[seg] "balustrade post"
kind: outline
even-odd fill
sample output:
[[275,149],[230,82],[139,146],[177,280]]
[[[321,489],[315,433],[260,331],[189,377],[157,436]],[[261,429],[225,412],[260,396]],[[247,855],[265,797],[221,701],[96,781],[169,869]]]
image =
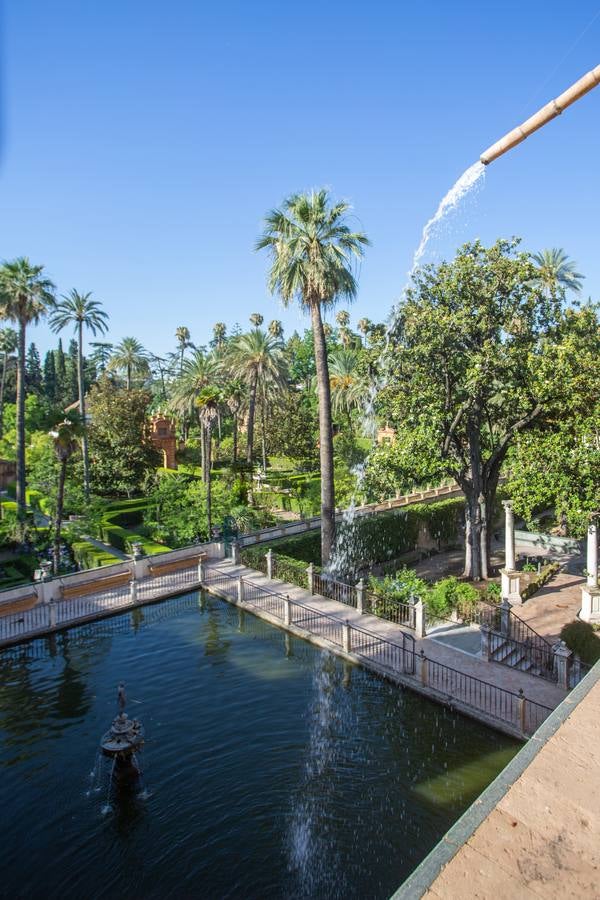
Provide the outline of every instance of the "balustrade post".
[[357,611],[361,616],[364,612],[365,598],[365,587],[364,580],[361,578],[356,585],[355,589],[356,591],[356,607]]
[[267,570],[266,574],[268,579],[272,581],[273,575],[273,554],[272,549],[268,549],[266,556],[266,564]]
[[309,593],[312,595],[314,594],[314,566],[311,562],[305,571],[307,572],[308,588]]
[[129,583],[130,589],[130,602],[133,604],[137,603],[138,597],[138,587],[137,582],[133,577]]
[[238,565],[240,562],[240,546],[238,541],[234,541],[231,546],[232,562],[234,565]]
[[199,557],[198,562],[197,573],[198,583],[202,584],[204,580],[204,562],[202,557]]
[[291,603],[289,595],[286,595],[284,599],[284,624],[287,628],[291,625],[292,621],[291,607]]
[[501,621],[501,632],[503,636],[510,637],[511,627],[510,615],[511,605],[509,601],[505,598],[502,602],[500,607]]
[[425,610],[424,605],[421,599],[417,597],[417,601],[413,600],[413,616],[415,635],[416,639],[421,639],[426,635],[425,616]]
[[48,603],[49,617],[49,627],[53,629],[56,627],[56,605],[54,600],[51,597]]
[[422,685],[427,686],[428,682],[428,672],[427,665],[428,661],[426,657],[423,649],[421,649],[418,659],[420,664],[420,670],[419,674]]
[[553,646],[554,662],[554,667],[558,677],[558,686],[565,690],[569,690],[569,685],[573,654],[564,641],[559,641]]
[[522,734],[525,735],[526,733],[526,699],[523,692],[523,688],[519,688],[519,695],[517,703],[518,707],[519,724]]
[[351,652],[351,629],[348,621],[346,620],[342,626],[342,644],[344,652]]
[[238,578],[237,589],[238,599],[239,603],[244,601],[244,583],[243,576],[240,575]]
[[481,646],[481,658],[489,663],[492,659],[491,636],[491,628],[486,624],[480,624]]

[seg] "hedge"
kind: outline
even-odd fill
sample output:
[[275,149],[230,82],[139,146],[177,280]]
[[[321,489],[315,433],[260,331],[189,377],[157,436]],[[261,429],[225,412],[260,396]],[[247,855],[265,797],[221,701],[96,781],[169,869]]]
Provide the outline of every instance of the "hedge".
[[148,499],[138,498],[137,499],[116,501],[108,506],[100,524],[99,535],[100,539],[114,547],[130,554],[133,543],[139,543],[145,555],[153,555],[168,551],[172,548],[149,539],[146,535],[129,530],[126,526],[138,525],[143,521],[143,517],[150,505]]
[[83,569],[90,569],[117,563],[121,561],[118,557],[108,552],[97,547],[93,544],[87,541],[76,541],[71,544],[71,549],[75,559],[79,566]]
[[600,660],[600,639],[596,634],[592,626],[588,623],[581,621],[574,621],[562,627],[560,637],[575,654],[578,655],[583,662],[589,665],[593,665]]
[[[274,576],[283,581],[297,585],[308,590],[307,564],[289,556],[274,552],[275,566]],[[242,548],[240,556],[242,563],[250,568],[266,573],[266,559],[267,545]],[[321,572],[321,568],[315,565],[314,570],[317,574]]]
[[521,592],[521,597],[524,602],[532,596],[554,576],[560,569],[560,564],[556,562],[552,562],[542,567],[540,573],[535,576],[525,587]]

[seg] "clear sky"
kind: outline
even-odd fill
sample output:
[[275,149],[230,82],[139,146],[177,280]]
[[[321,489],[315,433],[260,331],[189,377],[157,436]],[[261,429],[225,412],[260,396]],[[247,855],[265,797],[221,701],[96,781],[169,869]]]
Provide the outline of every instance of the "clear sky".
[[[373,241],[360,271],[360,292],[351,316],[383,320],[401,291],[423,225],[455,179],[490,144],[600,61],[600,0],[582,0],[568,4],[554,0],[431,0],[427,3],[307,0],[302,4],[266,1],[210,3],[194,0],[5,0],[2,19],[0,202],[0,259],[23,254],[44,265],[60,290],[93,291],[111,316],[111,341],[132,334],[159,355],[173,348],[175,327],[187,324],[196,343],[207,342],[214,321],[247,324],[250,312],[283,319],[287,330],[304,325],[299,312],[282,310],[265,288],[266,259],[252,250],[264,213],[294,190],[324,186],[353,203],[358,221]],[[520,235],[528,249],[562,245],[586,275],[586,293],[599,297],[598,198],[600,146],[600,87],[488,170],[484,189],[431,245],[428,260],[450,255],[465,239]],[[29,332],[43,351],[56,341],[44,325]]]

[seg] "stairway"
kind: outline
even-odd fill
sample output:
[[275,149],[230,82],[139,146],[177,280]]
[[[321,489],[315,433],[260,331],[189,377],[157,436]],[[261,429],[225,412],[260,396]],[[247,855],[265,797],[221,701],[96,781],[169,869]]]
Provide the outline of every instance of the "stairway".
[[504,636],[496,632],[492,632],[490,636],[491,644],[491,660],[503,665],[509,666],[525,672],[529,674],[540,676],[544,675],[541,668],[535,661],[535,651],[531,648],[524,644],[508,639]]

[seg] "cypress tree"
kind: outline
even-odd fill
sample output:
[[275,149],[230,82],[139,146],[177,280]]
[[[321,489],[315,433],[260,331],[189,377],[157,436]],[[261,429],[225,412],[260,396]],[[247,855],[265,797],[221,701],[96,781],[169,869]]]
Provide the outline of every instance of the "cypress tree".
[[69,396],[68,381],[66,367],[66,361],[61,339],[59,337],[58,347],[55,353],[56,390],[56,401],[65,407],[69,402]]
[[26,358],[25,375],[25,382],[28,393],[32,393],[41,394],[43,389],[43,383],[40,354],[34,342],[32,342],[29,346]]
[[55,353],[52,351],[48,351],[45,356],[43,374],[43,381],[44,393],[48,401],[53,404],[57,401],[57,388],[55,362]]
[[74,402],[78,397],[78,347],[76,339],[71,339],[68,350],[68,355],[66,361],[68,392],[69,395],[68,403]]

